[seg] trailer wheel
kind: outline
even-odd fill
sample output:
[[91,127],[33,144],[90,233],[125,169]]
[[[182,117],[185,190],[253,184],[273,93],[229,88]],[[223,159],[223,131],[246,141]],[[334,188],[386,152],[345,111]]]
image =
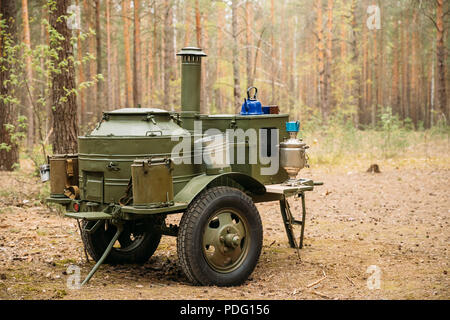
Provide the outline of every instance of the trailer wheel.
[[[105,263],[110,264],[136,264],[145,263],[151,257],[158,247],[161,237],[161,232],[155,224],[144,221],[137,220],[128,222],[124,225],[124,229],[107,258],[105,259]],[[95,228],[96,221],[84,221],[82,229],[82,240],[90,256],[96,261],[100,259],[117,230],[115,226],[105,221],[100,221],[98,226]],[[89,232],[92,228],[96,230]]]
[[251,198],[238,189],[227,187],[215,187],[203,191],[190,205],[180,221],[180,227],[177,239],[177,250],[180,263],[184,272],[191,282],[197,285],[206,285],[229,286],[242,284],[253,271],[257,263],[262,247],[263,232],[260,216]]

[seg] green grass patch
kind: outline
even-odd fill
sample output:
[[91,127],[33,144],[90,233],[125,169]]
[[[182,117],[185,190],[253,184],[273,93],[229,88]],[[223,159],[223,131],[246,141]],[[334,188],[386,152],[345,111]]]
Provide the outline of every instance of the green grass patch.
[[71,264],[75,264],[78,262],[74,259],[66,258],[68,259],[64,259],[60,260],[54,262],[56,266],[61,267],[65,267]]
[[382,162],[388,160],[403,161],[411,159],[417,159],[430,162],[446,162],[450,156],[450,127],[436,127],[426,130],[412,130],[401,122],[389,112],[382,115],[381,124],[375,128],[367,128],[363,130],[356,129],[352,123],[339,119],[334,119],[326,125],[305,127],[301,133],[302,137],[310,147],[308,151],[310,165],[340,165],[347,164],[352,165],[358,162],[371,163]]

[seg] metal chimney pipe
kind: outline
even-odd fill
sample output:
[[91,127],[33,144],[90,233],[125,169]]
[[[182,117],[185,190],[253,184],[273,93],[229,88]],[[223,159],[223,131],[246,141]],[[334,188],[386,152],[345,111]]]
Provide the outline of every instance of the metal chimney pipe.
[[[192,47],[186,47],[176,54],[181,57],[182,72],[181,79],[181,108],[182,118],[187,118],[187,123],[191,122],[189,119],[193,120],[196,114],[200,114],[200,101],[201,79],[201,58],[207,56],[200,48]],[[187,129],[191,129],[189,124],[185,124]]]

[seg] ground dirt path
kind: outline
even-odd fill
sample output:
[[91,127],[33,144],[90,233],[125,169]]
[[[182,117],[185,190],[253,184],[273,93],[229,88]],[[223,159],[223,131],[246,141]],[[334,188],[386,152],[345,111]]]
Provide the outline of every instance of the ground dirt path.
[[[66,286],[68,265],[81,266],[81,277],[85,277],[94,263],[86,261],[75,220],[65,218],[54,209],[49,209],[38,201],[42,186],[36,177],[31,179],[25,172],[0,173],[0,299],[450,299],[449,264],[450,166],[443,164],[439,165],[415,164],[398,167],[380,162],[381,174],[368,174],[364,168],[338,168],[322,167],[302,171],[302,176],[326,182],[324,186],[318,187],[306,196],[308,211],[306,226],[305,246],[299,260],[296,250],[289,248],[277,202],[258,205],[264,227],[264,244],[258,265],[249,280],[236,288],[192,287],[178,267],[175,238],[164,237],[156,253],[144,266],[102,266],[87,286],[79,290],[71,290]],[[367,269],[380,271],[380,289],[369,289],[367,282],[376,276]],[[300,214],[300,200],[289,199],[295,216]]]

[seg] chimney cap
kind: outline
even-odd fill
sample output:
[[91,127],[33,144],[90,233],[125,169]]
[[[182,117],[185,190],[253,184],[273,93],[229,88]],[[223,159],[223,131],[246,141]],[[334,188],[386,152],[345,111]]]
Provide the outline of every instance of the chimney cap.
[[181,51],[177,53],[177,56],[184,56],[188,55],[195,56],[207,56],[202,50],[201,48],[193,47],[184,47],[186,48],[182,48]]

